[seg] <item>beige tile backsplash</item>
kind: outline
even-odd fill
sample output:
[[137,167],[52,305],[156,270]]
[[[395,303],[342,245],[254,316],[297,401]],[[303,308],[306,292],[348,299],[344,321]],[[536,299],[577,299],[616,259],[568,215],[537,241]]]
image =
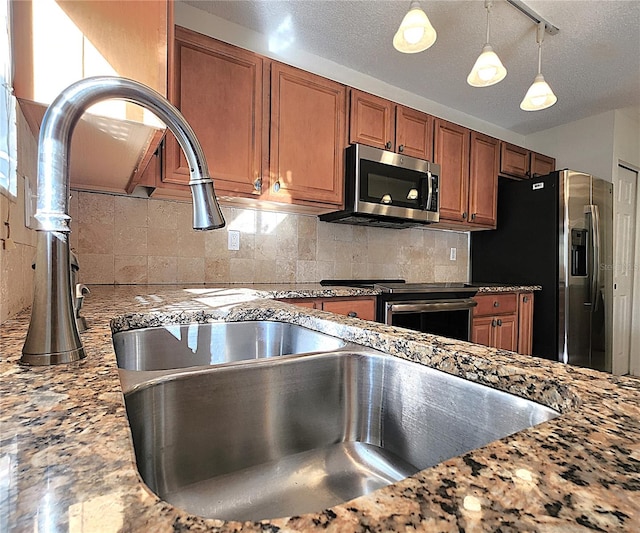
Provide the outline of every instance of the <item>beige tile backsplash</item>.
[[[222,207],[228,226],[220,231],[196,232],[191,227],[191,204],[183,202],[127,197],[77,191],[72,191],[71,208],[72,224],[71,246],[78,253],[80,265],[79,280],[84,283],[115,284],[215,283],[226,282],[249,283],[317,282],[326,278],[403,278],[410,282],[467,280],[468,234],[427,229],[396,230],[325,223],[312,216],[257,211],[232,207]],[[228,229],[240,231],[240,251],[227,250]],[[457,248],[457,261],[449,261],[450,247]]]
[[[25,225],[25,216],[24,185],[25,177],[29,177],[34,188],[35,186],[37,145],[34,137],[30,133],[24,117],[18,107],[17,116],[18,137],[17,154],[17,197],[9,197],[0,192],[0,229],[2,238],[6,238],[9,230],[11,238],[16,247],[6,248],[0,242],[0,324],[23,309],[31,305],[33,297],[33,271],[31,267],[35,254],[35,244],[36,240],[35,231],[28,229]],[[9,222],[9,227],[5,226],[5,222]]]

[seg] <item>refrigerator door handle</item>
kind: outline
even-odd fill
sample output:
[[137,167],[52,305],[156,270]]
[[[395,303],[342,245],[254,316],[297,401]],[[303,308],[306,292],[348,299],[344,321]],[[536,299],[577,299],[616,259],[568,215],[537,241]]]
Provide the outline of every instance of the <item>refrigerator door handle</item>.
[[591,213],[592,239],[592,261],[591,284],[591,299],[592,307],[591,311],[594,312],[598,310],[598,304],[599,300],[598,295],[598,291],[600,284],[600,220],[599,207],[596,205],[590,205],[589,208]]
[[600,288],[600,210],[597,205],[592,205],[592,211],[593,215],[591,218],[591,222],[593,225],[593,274],[591,278],[592,286],[592,295],[591,300],[593,303],[592,312],[596,312],[598,309],[598,302],[601,300],[598,297],[598,291]]

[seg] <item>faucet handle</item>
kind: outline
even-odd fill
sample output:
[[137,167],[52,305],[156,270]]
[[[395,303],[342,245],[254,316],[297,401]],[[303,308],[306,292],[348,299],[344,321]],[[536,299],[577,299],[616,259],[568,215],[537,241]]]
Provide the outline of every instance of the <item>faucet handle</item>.
[[75,294],[76,298],[82,298],[86,295],[90,294],[90,290],[86,285],[78,283],[75,287]]

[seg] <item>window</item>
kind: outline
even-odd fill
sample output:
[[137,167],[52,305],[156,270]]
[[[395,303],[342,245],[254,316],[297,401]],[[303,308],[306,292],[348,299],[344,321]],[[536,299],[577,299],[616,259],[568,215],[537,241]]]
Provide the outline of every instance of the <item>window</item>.
[[16,103],[12,91],[12,71],[10,25],[10,0],[0,0],[0,191],[15,196],[17,192],[16,173],[16,146],[17,142],[16,127]]

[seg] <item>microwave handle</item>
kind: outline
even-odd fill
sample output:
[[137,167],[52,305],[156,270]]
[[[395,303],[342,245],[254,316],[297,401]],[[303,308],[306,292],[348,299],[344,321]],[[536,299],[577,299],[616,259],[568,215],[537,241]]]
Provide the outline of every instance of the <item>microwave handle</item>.
[[426,176],[427,184],[427,198],[425,208],[426,211],[429,211],[431,204],[433,193],[433,179],[431,171],[427,171],[427,178]]

